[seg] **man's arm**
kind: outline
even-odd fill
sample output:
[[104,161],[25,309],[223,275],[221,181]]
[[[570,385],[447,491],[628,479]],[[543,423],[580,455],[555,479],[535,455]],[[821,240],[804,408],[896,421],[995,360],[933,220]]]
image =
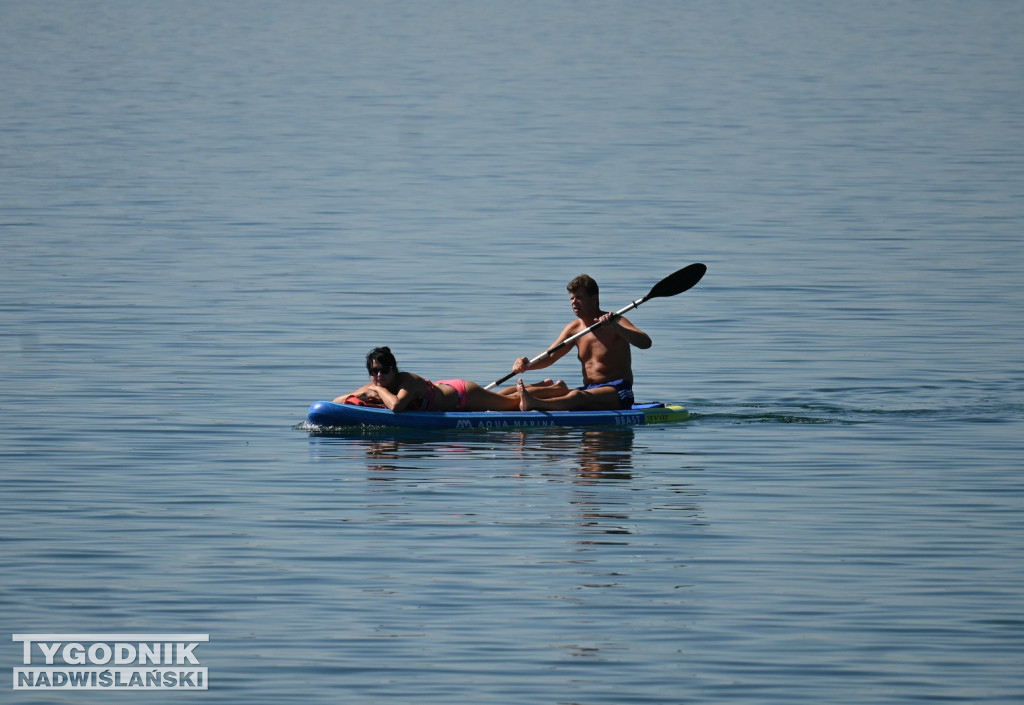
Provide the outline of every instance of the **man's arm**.
[[[530,366],[529,363],[530,358],[524,357],[518,358],[513,365],[513,373],[520,374],[528,370],[536,370],[546,368],[552,365],[568,353],[572,346],[564,346]],[[581,330],[582,323],[577,320],[568,324],[556,340],[546,350],[550,350]]]
[[653,342],[649,335],[639,329],[630,321],[623,316],[616,316],[611,313],[607,313],[598,320],[605,323],[606,326],[613,329],[624,339],[630,344],[640,349],[647,349],[653,346]]

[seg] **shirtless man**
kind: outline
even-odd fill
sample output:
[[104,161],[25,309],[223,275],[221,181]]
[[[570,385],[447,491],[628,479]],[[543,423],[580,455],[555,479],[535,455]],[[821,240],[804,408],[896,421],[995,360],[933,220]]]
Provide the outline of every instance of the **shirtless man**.
[[[572,310],[578,318],[567,325],[551,347],[599,322],[601,326],[576,340],[577,356],[581,363],[584,386],[552,396],[536,393],[533,388],[527,388],[520,379],[517,385],[521,410],[593,410],[630,408],[633,402],[631,356],[630,345],[645,349],[652,347],[652,339],[625,318],[600,310],[598,284],[589,276],[584,274],[575,278],[567,284]],[[512,370],[517,374],[548,367],[567,354],[571,346],[564,346],[530,367],[529,358],[523,357],[516,360]]]

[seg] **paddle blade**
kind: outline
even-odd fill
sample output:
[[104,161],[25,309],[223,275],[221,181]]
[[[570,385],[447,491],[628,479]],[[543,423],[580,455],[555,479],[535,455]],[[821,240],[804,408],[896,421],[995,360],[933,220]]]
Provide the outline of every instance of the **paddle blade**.
[[668,297],[677,295],[695,286],[705,274],[707,267],[701,263],[694,263],[679,270],[660,281],[654,286],[645,298],[645,300],[657,297]]

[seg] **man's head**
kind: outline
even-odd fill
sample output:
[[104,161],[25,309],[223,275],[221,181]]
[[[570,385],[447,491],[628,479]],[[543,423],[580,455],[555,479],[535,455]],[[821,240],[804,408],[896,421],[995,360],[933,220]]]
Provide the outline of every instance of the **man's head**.
[[599,294],[599,288],[597,283],[593,278],[586,274],[581,274],[570,281],[567,286],[567,290],[571,293],[575,290],[581,290],[589,296],[597,297]]
[[581,274],[570,281],[566,288],[570,295],[570,304],[576,316],[593,315],[599,310],[599,290],[597,282],[587,274]]

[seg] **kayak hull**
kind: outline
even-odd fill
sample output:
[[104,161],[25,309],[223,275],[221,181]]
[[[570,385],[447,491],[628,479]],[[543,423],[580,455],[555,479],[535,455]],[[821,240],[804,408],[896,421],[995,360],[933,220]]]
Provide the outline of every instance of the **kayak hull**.
[[317,401],[310,406],[306,423],[314,428],[359,426],[422,429],[503,429],[547,427],[616,426],[632,426],[680,422],[688,419],[690,413],[680,405],[639,404],[628,410],[577,411],[527,411],[441,412],[407,411],[396,413],[386,409],[334,403],[329,401]]

